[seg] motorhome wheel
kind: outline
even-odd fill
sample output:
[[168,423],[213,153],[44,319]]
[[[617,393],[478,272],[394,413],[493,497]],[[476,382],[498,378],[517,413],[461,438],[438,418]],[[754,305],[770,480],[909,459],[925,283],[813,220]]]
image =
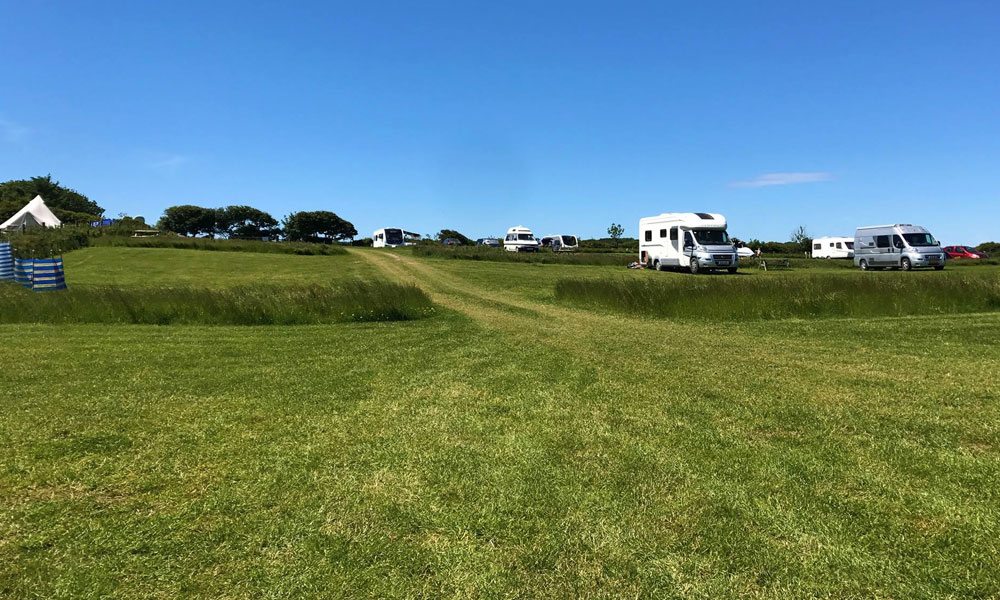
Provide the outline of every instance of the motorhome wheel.
[[902,271],[907,271],[911,270],[912,265],[910,259],[906,258],[903,258],[900,263],[900,267]]
[[945,267],[942,265],[938,265],[940,266],[934,266],[934,269],[939,271],[944,269]]
[[870,268],[869,267],[867,260],[863,259],[859,261],[859,267],[862,271],[866,271]]
[[733,274],[737,273],[738,269],[737,267],[731,267],[727,269],[728,273]]
[[692,257],[690,261],[690,272],[693,274],[699,274],[700,266],[697,257]]

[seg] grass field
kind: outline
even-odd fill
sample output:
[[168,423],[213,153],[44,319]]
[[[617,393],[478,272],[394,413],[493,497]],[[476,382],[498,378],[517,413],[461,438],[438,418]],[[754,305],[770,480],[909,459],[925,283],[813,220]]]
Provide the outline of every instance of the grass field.
[[[349,256],[309,257],[93,248],[66,256],[71,286],[116,282],[137,287],[208,279],[216,286],[242,285],[249,278],[301,283],[353,276],[418,284],[441,307],[436,316],[418,321],[287,327],[44,325],[0,325],[0,442],[0,595],[9,597],[88,598],[414,597],[979,598],[1000,596],[1000,313],[881,318],[700,322],[633,317],[563,305],[555,296],[556,283],[567,278],[684,278],[678,274],[629,272],[617,267],[500,263],[416,258],[405,252],[353,251]],[[745,275],[749,278],[797,277],[794,273]]]
[[261,283],[278,284],[324,284],[356,278],[371,280],[384,279],[368,263],[354,255],[320,256],[304,256],[243,252],[211,252],[156,248],[90,247],[66,254],[64,258],[68,286],[108,285],[193,285],[207,287],[223,287]]
[[870,318],[1000,311],[1000,269],[965,270],[944,272],[836,273],[785,273],[769,276],[724,275],[717,277],[665,276],[659,272],[646,277],[563,278],[555,285],[555,297],[564,304],[604,309],[629,314],[688,320],[694,319],[719,321],[794,318]]

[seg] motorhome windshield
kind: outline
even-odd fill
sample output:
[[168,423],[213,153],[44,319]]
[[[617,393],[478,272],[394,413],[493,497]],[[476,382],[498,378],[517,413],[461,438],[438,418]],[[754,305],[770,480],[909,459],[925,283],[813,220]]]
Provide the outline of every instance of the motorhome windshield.
[[385,229],[385,243],[387,244],[396,245],[403,244],[403,234],[402,230],[398,229]]
[[852,241],[849,241],[845,242],[845,244],[848,249],[853,249],[854,247],[854,242]]
[[937,246],[938,244],[931,234],[927,233],[908,233],[903,235],[903,236],[909,246],[916,247]]
[[577,240],[575,236],[568,235],[564,235],[562,238],[563,244],[571,246],[577,245]]
[[731,241],[726,231],[721,229],[696,229],[691,231],[698,243],[704,245],[710,245],[731,244]]
[[535,239],[533,235],[529,233],[521,233],[517,234],[517,240],[522,241],[532,241]]

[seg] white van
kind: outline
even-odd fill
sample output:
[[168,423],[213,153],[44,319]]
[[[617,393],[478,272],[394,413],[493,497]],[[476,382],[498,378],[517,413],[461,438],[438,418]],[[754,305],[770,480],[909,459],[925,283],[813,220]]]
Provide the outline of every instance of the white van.
[[907,224],[862,227],[857,228],[854,243],[854,264],[862,270],[868,270],[876,268],[896,268],[906,271],[919,267],[932,267],[937,270],[943,270],[945,263],[945,255],[937,240],[924,227]]
[[405,231],[399,228],[383,228],[374,231],[372,237],[372,246],[377,248],[382,247],[386,247],[391,248],[412,245],[421,237],[420,234]]
[[812,245],[812,258],[824,258],[828,259],[841,258],[852,258],[854,254],[854,238],[842,237],[823,237],[814,239]]
[[663,270],[670,268],[687,268],[694,274],[704,270],[726,269],[730,273],[736,273],[738,266],[737,251],[726,232],[726,220],[721,214],[705,213],[665,213],[660,215],[639,219],[640,248],[640,262],[648,268]]
[[508,229],[507,233],[504,240],[504,248],[507,251],[520,252],[537,252],[539,248],[539,242],[534,236],[531,230],[523,226],[519,225]]
[[543,237],[540,241],[540,246],[549,248],[554,252],[567,252],[572,251],[578,248],[578,237],[571,235],[551,235]]

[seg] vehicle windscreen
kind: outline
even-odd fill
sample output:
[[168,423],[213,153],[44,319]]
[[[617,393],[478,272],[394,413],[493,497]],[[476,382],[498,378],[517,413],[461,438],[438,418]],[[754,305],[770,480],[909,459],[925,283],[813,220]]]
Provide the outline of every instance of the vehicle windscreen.
[[703,245],[727,245],[732,243],[726,231],[719,229],[694,229],[692,232],[697,242]]
[[562,240],[563,244],[570,246],[577,245],[577,239],[575,236],[563,235]]
[[976,251],[974,248],[970,247],[958,247],[959,250],[963,250],[966,252],[971,253],[975,253]]
[[403,243],[403,235],[402,230],[396,229],[385,229],[385,242],[388,244],[398,245]]
[[534,241],[535,238],[534,238],[532,234],[523,233],[519,233],[518,235],[517,233],[517,240],[522,241]]
[[849,249],[853,249],[854,247],[854,242],[852,241],[847,241],[849,242],[845,242],[847,248]]
[[938,245],[937,241],[928,233],[908,233],[903,235],[903,236],[909,246],[914,247],[921,247],[934,246]]

